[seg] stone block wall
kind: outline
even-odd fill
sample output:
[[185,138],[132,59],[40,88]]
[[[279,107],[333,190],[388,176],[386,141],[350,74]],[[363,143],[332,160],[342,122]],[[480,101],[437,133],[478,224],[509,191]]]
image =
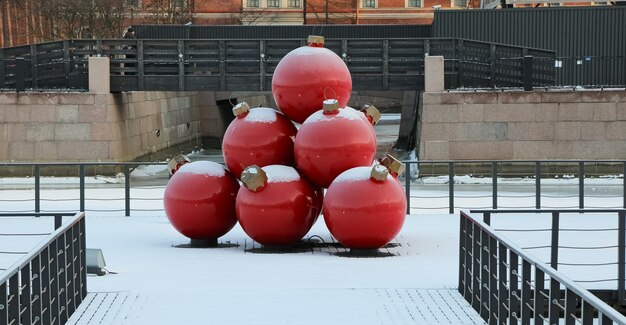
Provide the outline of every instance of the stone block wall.
[[626,91],[622,90],[510,92],[460,92],[424,93],[421,115],[421,124],[419,156],[420,160],[494,160],[591,159],[595,160],[610,159],[626,159]]
[[40,93],[0,94],[0,161],[128,161],[149,155],[165,149],[180,145],[192,146],[201,144],[201,103],[196,100],[197,93],[172,92],[133,92],[114,94],[62,93]]

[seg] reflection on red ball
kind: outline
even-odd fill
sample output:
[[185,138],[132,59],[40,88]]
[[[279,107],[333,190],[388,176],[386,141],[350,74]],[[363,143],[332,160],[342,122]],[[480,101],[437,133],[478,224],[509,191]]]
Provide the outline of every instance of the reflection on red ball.
[[340,57],[332,51],[326,48],[313,45],[308,45],[293,50],[283,57],[277,65],[272,78],[272,94],[280,110],[288,117],[296,123],[303,123],[307,117],[322,108],[322,100],[332,97],[338,99],[340,106],[344,108],[350,97],[352,89],[352,81],[350,73],[346,65]]
[[206,161],[197,161],[182,165],[178,171],[170,179],[165,189],[164,196],[164,207],[167,217],[174,228],[186,237],[193,239],[214,239],[222,236],[228,232],[237,222],[235,207],[236,194],[239,188],[239,184],[232,174],[221,165],[217,163]]
[[245,170],[241,178],[245,186],[241,187],[237,195],[236,208],[238,220],[244,231],[254,240],[264,245],[289,245],[298,242],[311,228],[321,211],[322,201],[322,192],[314,187],[293,168],[287,166],[274,165],[263,167],[261,172],[254,171],[261,178],[256,185],[251,186],[246,176],[251,174],[251,170],[259,167],[253,166]]
[[388,176],[383,182],[371,178],[372,167],[357,167],[344,172],[335,179],[328,189],[325,196],[323,211],[325,223],[333,236],[343,245],[349,248],[364,249],[373,249],[382,247],[391,241],[400,231],[404,223],[407,203],[401,184],[394,177]]
[[337,175],[351,168],[361,166],[371,166],[377,147],[377,141],[371,125],[361,113],[351,109],[339,109],[337,113],[333,114],[320,110],[309,117],[302,125],[296,137],[294,151],[297,167],[304,174],[316,185],[326,189]]
[[294,165],[293,146],[297,130],[291,121],[282,114],[270,108],[259,107],[251,109],[237,116],[230,124],[225,132],[222,145],[222,149],[224,160],[229,170],[238,178],[245,167],[255,164],[261,167],[274,164],[287,165]]

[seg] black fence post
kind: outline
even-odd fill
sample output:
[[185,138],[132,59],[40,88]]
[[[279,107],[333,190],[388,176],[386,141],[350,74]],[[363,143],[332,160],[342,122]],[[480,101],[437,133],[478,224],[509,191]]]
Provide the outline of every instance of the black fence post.
[[625,208],[626,210],[626,160],[623,164],[623,174],[622,172],[623,178],[623,208]]
[[529,55],[525,55],[523,61],[523,83],[524,91],[532,91],[533,89],[533,56]]
[[448,165],[449,183],[449,213],[452,214],[454,213],[454,163],[449,161]]
[[54,228],[55,230],[60,228],[62,225],[62,215],[55,215],[54,218]]
[[40,178],[41,174],[40,169],[40,165],[36,164],[34,167],[35,188],[35,212],[38,213],[40,212],[40,205],[41,201],[40,192]]
[[492,176],[491,174],[492,180],[492,206],[493,210],[498,208],[498,175],[497,177],[498,169],[498,162],[494,161],[492,163]]
[[21,92],[25,91],[25,82],[26,66],[25,59],[22,57],[17,57],[15,58],[16,80],[16,92]]
[[463,40],[459,39],[458,41],[457,39],[457,75],[458,73],[457,80],[457,87],[460,88],[464,86],[463,77],[464,71],[464,45]]
[[541,208],[541,164],[538,160],[535,163],[535,206],[536,210]]
[[37,89],[39,87],[38,80],[39,79],[37,67],[38,66],[37,49],[37,45],[35,44],[30,46],[30,56],[31,82],[31,86],[33,89]]
[[579,209],[584,209],[584,205],[585,191],[584,186],[585,170],[585,166],[584,161],[580,161],[579,164],[579,171],[578,175],[579,183]]
[[80,212],[85,212],[85,165],[80,163],[79,168],[79,184],[80,190],[79,188],[80,206]]
[[185,45],[183,40],[178,40],[178,90],[180,91],[184,91],[185,89]]
[[490,48],[490,88],[493,88],[492,89],[496,87],[496,45],[491,43]]
[[129,165],[124,165],[124,169],[125,189],[125,216],[128,217],[130,216],[130,169]]
[[0,49],[0,88],[5,88],[6,81],[5,58],[4,49]]
[[618,212],[618,300],[620,303],[624,303],[626,296],[626,255],[626,212]]
[[411,183],[410,176],[411,171],[410,168],[410,163],[406,161],[405,166],[405,193],[407,205],[406,210],[406,214],[410,214],[410,205],[411,207],[410,200],[410,181]]
[[262,40],[260,41],[259,42],[259,70],[260,74],[259,85],[259,90],[261,91],[265,91],[266,89],[266,64],[265,66],[266,60],[266,42]]
[[144,55],[144,42],[143,40],[139,40],[138,42],[137,40],[137,53],[136,57],[137,63],[137,76],[138,90],[140,91],[144,91],[145,89],[145,78]]
[[551,236],[551,255],[550,264],[553,269],[558,270],[558,266],[559,232],[559,212],[554,212],[552,213]]

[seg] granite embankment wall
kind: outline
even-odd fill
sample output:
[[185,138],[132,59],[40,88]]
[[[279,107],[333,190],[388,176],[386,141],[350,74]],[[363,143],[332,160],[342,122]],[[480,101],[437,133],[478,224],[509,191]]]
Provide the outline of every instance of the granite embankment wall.
[[[247,101],[253,106],[272,105],[270,93],[184,92],[131,92],[110,94],[68,93],[0,93],[0,161],[10,162],[89,161],[121,161],[161,159],[173,152],[179,152],[203,145],[218,147],[226,125],[232,116],[228,109],[218,107],[220,102],[232,100]],[[587,159],[626,159],[626,90],[585,91],[561,91],[512,92],[427,92],[423,94],[419,126],[419,160],[466,160]],[[355,106],[368,102],[391,107],[402,103],[402,92],[395,94],[364,93],[355,95],[350,104]]]
[[511,92],[428,92],[423,94],[421,114],[419,159],[424,160],[512,160],[575,159],[598,160],[626,159],[626,90],[606,90],[572,91],[559,90],[555,91]]
[[40,93],[0,94],[0,161],[125,161],[147,156],[178,145],[192,146],[201,144],[203,118],[201,113],[203,106],[196,93],[166,92],[139,92],[135,93],[106,94],[70,93]]

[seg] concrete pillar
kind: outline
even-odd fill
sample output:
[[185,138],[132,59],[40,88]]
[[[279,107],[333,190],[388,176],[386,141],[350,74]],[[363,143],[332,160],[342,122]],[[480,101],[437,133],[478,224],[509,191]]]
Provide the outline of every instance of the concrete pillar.
[[444,56],[425,56],[425,92],[443,92],[445,88],[444,87],[445,74],[444,73]]
[[110,59],[107,57],[89,57],[88,65],[89,85],[89,92],[93,94],[110,94]]

